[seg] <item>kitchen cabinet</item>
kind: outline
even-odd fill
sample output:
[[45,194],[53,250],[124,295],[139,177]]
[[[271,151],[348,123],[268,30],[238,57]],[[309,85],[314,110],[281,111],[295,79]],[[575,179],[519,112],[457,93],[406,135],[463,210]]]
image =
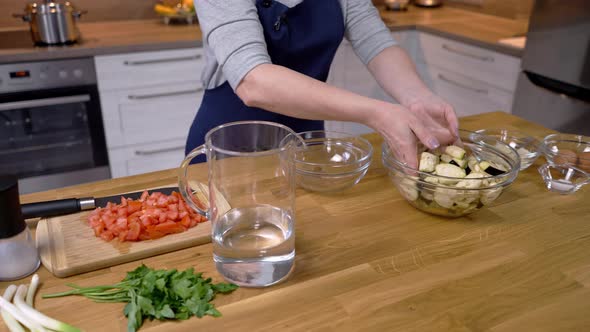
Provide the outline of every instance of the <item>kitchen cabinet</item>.
[[113,177],[118,177],[177,167],[184,157],[184,149],[187,133],[200,104],[204,90],[199,79],[204,64],[201,48],[179,50],[124,54],[96,57],[95,62],[111,173]]
[[417,42],[414,57],[420,76],[433,91],[445,99],[454,106],[458,116],[466,116],[500,110],[511,114],[511,107],[520,66],[520,58],[503,54],[468,44],[422,32],[417,35]]

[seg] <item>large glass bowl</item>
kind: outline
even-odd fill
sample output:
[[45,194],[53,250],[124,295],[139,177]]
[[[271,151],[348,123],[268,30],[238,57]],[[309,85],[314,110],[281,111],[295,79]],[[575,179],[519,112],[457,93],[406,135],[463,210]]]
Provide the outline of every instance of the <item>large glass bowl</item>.
[[590,137],[581,135],[567,134],[552,134],[545,137],[541,145],[541,151],[544,155],[548,163],[552,165],[563,165],[568,164],[576,167],[586,172],[590,173]]
[[[460,130],[460,137],[464,148],[468,155],[472,155],[480,161],[491,161],[508,170],[501,175],[470,179],[449,177],[419,171],[402,162],[393,155],[385,142],[382,146],[382,163],[388,171],[389,178],[399,192],[411,205],[424,212],[447,217],[459,217],[469,214],[492,204],[515,179],[520,169],[520,159],[516,151],[505,144],[493,138],[468,131]],[[418,149],[419,153],[428,150],[421,144]],[[464,181],[461,188],[456,187],[460,181]]]
[[347,189],[358,183],[366,173],[370,165],[373,151],[372,145],[366,139],[346,133],[330,131],[309,131],[290,135],[283,140],[282,145],[290,144],[289,161],[295,164],[295,178],[298,185],[306,190],[318,192],[332,192]]
[[492,137],[508,145],[517,151],[519,155],[521,163],[520,170],[525,170],[537,159],[540,153],[540,142],[533,137],[525,133],[516,130],[508,129],[483,129],[475,131],[477,133]]

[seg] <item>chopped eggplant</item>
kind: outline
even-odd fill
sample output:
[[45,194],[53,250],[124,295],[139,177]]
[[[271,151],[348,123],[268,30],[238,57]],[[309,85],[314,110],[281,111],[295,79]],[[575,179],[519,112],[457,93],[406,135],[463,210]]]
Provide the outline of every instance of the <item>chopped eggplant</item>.
[[[466,176],[465,170],[461,168],[451,164],[438,164],[435,169],[437,175],[441,175],[445,177],[458,178],[462,178]],[[439,182],[443,184],[454,184],[458,182],[458,180],[439,178]]]
[[400,191],[403,196],[410,201],[415,201],[418,197],[418,191],[416,187],[416,183],[414,180],[408,179],[403,179],[399,185]]
[[439,160],[438,156],[435,155],[428,152],[422,152],[421,155],[419,167],[419,170],[425,172],[433,172],[435,169],[435,167]]
[[483,161],[478,164],[478,165],[481,171],[482,171],[493,176],[501,175],[507,172],[503,170],[498,166],[487,161]]
[[435,202],[442,207],[446,208],[450,208],[453,206],[455,197],[456,195],[456,190],[452,189],[442,188],[437,188],[434,193],[433,198],[434,202]]
[[466,151],[460,147],[453,145],[446,147],[445,152],[447,154],[454,158],[460,159],[464,159],[464,157],[466,153]]
[[453,164],[461,168],[465,169],[467,165],[467,160],[455,158],[448,163]]
[[480,200],[483,205],[488,205],[490,204],[498,198],[502,191],[502,190],[503,189],[500,187],[496,188],[483,190],[481,191]]
[[430,183],[436,184],[439,183],[438,178],[429,176],[429,177],[424,178],[424,181]]
[[465,180],[463,180],[459,181],[456,185],[457,188],[472,189],[476,189],[480,188],[483,183],[483,181],[481,180],[477,180],[477,179],[486,177],[484,176],[486,175],[479,173],[473,172],[468,175],[465,176]]
[[440,158],[442,162],[446,163],[450,163],[453,159],[454,158],[447,154],[442,154]]

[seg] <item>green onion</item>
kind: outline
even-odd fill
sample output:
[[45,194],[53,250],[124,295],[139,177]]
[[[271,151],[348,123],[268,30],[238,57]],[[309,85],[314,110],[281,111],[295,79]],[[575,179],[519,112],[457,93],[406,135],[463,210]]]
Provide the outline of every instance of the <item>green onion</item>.
[[25,315],[37,323],[45,327],[56,331],[65,332],[80,332],[81,330],[68,324],[64,323],[52,318],[47,316],[31,307],[25,303],[24,298],[25,294],[27,290],[27,286],[23,285],[20,285],[17,290],[16,294],[14,298],[14,302],[17,308]]
[[[7,326],[11,332],[25,332],[25,331],[15,318],[5,310],[0,310],[1,315]],[[15,285],[11,285],[4,291],[3,298],[8,301],[12,301],[11,300],[15,292],[17,287]]]
[[0,309],[4,312],[6,312],[15,318],[19,322],[21,323],[32,331],[46,332],[46,330],[40,325],[38,323],[31,320],[14,305],[7,300],[3,297],[0,297]]

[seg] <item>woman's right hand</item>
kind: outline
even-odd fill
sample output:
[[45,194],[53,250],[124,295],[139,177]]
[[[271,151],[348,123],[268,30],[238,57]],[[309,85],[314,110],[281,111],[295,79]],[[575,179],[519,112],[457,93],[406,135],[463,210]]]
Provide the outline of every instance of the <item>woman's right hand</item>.
[[414,113],[407,108],[401,105],[385,103],[386,104],[375,112],[373,117],[367,121],[367,125],[373,128],[382,135],[389,146],[393,154],[400,160],[413,168],[418,168],[418,160],[417,151],[418,141],[422,142],[428,149],[436,149],[442,144],[448,144],[454,142],[457,138],[451,128],[430,128],[434,124],[439,123],[427,117],[431,116],[424,112]]

